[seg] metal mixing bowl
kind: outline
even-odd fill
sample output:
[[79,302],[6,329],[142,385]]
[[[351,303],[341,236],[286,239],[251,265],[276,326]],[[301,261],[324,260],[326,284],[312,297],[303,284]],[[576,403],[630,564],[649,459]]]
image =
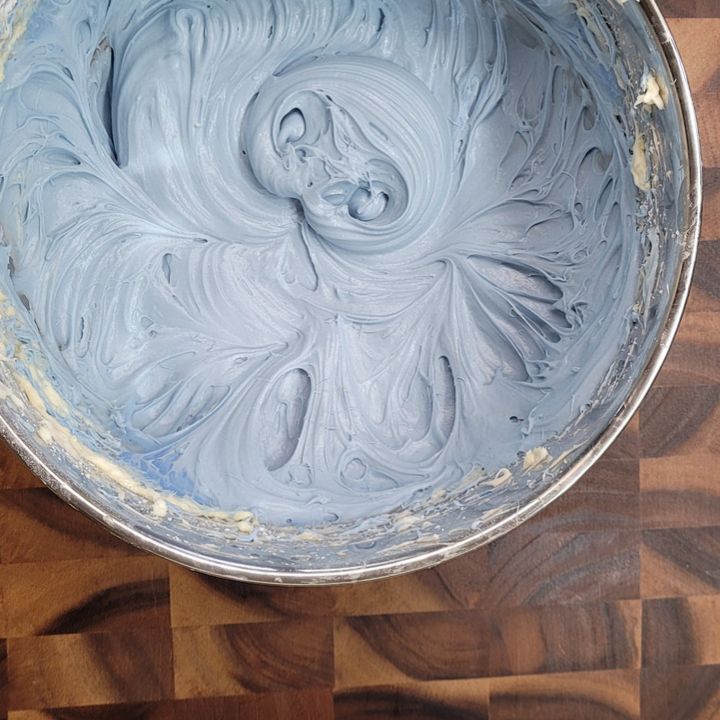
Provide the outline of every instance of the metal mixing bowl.
[[[172,506],[169,512],[153,513],[152,501],[127,489],[58,448],[39,443],[34,427],[38,415],[6,369],[0,368],[0,379],[14,401],[0,405],[0,433],[52,491],[118,536],[135,545],[199,571],[224,577],[255,582],[298,584],[328,584],[380,578],[429,567],[494,540],[537,513],[574,484],[608,448],[635,413],[661,367],[680,322],[689,289],[699,237],[701,194],[701,164],[697,124],[688,83],[675,43],[654,0],[620,3],[615,0],[574,0],[580,8],[585,3],[600,9],[620,48],[622,61],[627,67],[639,68],[650,58],[666,80],[671,96],[667,110],[652,119],[656,143],[652,171],[662,179],[653,190],[644,230],[653,234],[660,245],[661,263],[648,299],[651,321],[638,336],[629,339],[627,353],[616,360],[613,396],[583,418],[583,426],[574,431],[583,441],[552,453],[562,461],[490,493],[486,485],[469,482],[420,509],[432,531],[424,534],[400,522],[369,531],[361,526],[341,529],[329,527],[319,534],[302,538],[270,529],[251,540],[218,517]],[[625,89],[630,107],[640,88],[636,85]]]

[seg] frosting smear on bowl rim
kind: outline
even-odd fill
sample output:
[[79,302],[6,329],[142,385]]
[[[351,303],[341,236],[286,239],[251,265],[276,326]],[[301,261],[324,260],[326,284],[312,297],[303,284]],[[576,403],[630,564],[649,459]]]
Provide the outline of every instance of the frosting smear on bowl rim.
[[[640,136],[628,137],[626,98],[611,53],[600,63],[603,40],[567,0],[321,0],[210,2],[39,0],[0,85],[0,221],[6,270],[1,284],[17,321],[8,354],[39,391],[59,427],[160,494],[276,526],[315,527],[384,517],[480,477],[509,481],[514,473],[552,467],[576,442],[570,430],[612,391],[617,360],[638,322],[658,247],[646,244],[638,219],[639,198],[651,188],[648,166],[638,169]],[[168,511],[160,496],[152,507],[160,517]]]

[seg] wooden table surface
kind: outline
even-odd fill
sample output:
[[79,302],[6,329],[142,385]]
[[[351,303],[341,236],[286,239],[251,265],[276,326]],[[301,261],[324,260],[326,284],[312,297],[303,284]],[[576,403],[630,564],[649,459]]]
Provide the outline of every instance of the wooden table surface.
[[720,0],[666,0],[662,3],[682,50],[696,98],[704,146],[706,205],[698,268],[691,300],[677,341],[661,377],[627,431],[584,480],[542,514],[493,545],[433,570],[379,583],[336,589],[263,588],[205,578],[129,547],[53,497],[6,448],[0,448],[0,720],[128,720],[318,720],[364,718],[588,720],[632,718],[672,720],[720,718],[720,280]]

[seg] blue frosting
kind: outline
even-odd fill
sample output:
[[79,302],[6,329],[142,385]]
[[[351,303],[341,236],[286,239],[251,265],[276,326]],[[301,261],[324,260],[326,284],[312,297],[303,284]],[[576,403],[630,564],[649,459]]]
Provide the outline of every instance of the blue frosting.
[[58,390],[121,455],[154,485],[226,509],[249,508],[269,521],[311,523],[330,518],[352,520],[402,506],[419,493],[452,486],[478,466],[493,472],[555,437],[592,404],[629,332],[644,256],[636,223],[637,191],[630,172],[625,127],[615,119],[624,105],[610,53],[603,57],[592,34],[567,0],[40,0],[0,87],[0,220],[8,265],[4,283],[41,343]]

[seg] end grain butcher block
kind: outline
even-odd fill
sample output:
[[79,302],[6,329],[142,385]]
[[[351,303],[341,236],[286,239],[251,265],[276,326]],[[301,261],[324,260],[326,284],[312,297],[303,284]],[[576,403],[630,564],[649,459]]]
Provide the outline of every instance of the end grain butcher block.
[[699,113],[705,166],[706,206],[697,274],[687,313],[665,369],[639,413],[614,447],[574,489],[537,517],[493,545],[432,570],[380,583],[333,589],[263,588],[205,578],[131,548],[59,501],[34,478],[6,447],[0,448],[0,720],[170,720],[316,720],[374,718],[532,720],[692,720],[720,718],[720,2],[716,0],[665,0],[662,4],[685,59]]

